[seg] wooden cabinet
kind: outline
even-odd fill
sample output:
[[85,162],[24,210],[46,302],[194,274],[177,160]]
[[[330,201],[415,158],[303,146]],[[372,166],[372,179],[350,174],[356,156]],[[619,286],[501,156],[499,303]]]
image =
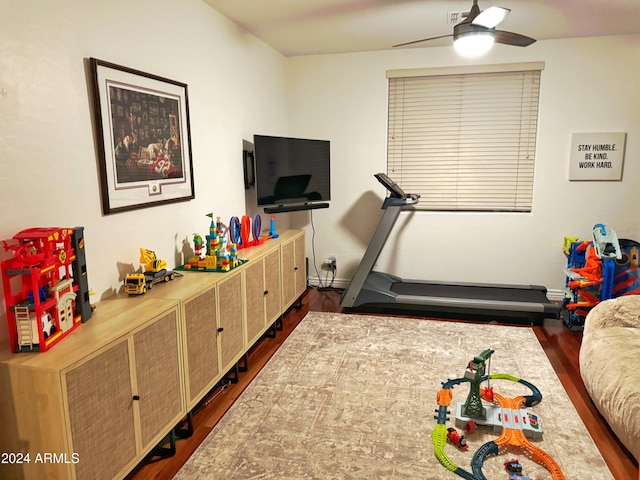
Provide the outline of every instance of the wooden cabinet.
[[[63,384],[66,388],[71,438],[71,447],[70,451],[77,454],[79,461],[75,467],[77,479],[112,478],[122,471],[131,460],[137,457],[138,449],[136,440],[133,404],[133,390],[129,365],[132,360],[129,353],[129,341],[125,339],[109,347],[90,360],[71,368],[63,374]],[[110,456],[103,453],[111,452]]]
[[[188,283],[192,280],[215,280],[207,283],[205,289],[183,300],[183,329],[185,360],[185,381],[187,392],[187,406],[190,411],[239,360],[246,351],[243,318],[243,295],[241,270],[225,274],[192,273],[185,275],[190,278],[180,279]],[[170,296],[174,293],[166,291],[165,295]]]
[[181,371],[182,367],[181,359],[182,353],[178,334],[179,330],[177,309],[133,332],[131,340],[135,361],[135,398],[138,405],[140,425],[140,449],[145,452],[153,448],[182,417],[186,412],[184,403]]
[[137,329],[132,334],[110,346],[91,359],[63,371],[63,385],[66,389],[72,449],[80,460],[75,467],[77,479],[109,479],[117,476],[134,459],[153,448],[180,419],[185,412],[181,384],[177,316],[177,311],[173,310]]
[[286,309],[294,303],[306,289],[306,274],[305,239],[304,235],[298,235],[288,240],[282,244],[282,297],[283,309]]
[[[28,353],[12,354],[8,342],[0,347],[0,451],[28,454],[32,460],[29,464],[0,465],[0,478],[43,479],[100,479],[123,478],[183,419],[240,360],[261,336],[306,289],[304,231],[288,231],[275,239],[239,252],[248,262],[228,273],[187,272],[172,282],[158,286],[141,296],[119,295],[99,303],[91,319],[46,353]],[[34,462],[36,454],[56,454],[58,462]]]
[[[107,479],[123,477],[167,434],[186,413],[183,395],[181,351],[177,303],[143,299],[128,307],[115,301],[95,312],[93,319],[46,354],[15,355],[0,365],[0,378],[4,394],[0,401],[3,430],[0,440],[3,451],[21,452],[30,456],[30,463],[8,466],[2,478]],[[57,454],[58,462],[36,462],[37,455]]]
[[266,325],[265,306],[265,296],[267,292],[264,282],[264,262],[262,259],[249,265],[245,270],[245,290],[246,324],[247,342],[252,343],[260,337]]
[[282,305],[282,286],[281,255],[279,249],[264,257],[264,269],[265,295],[265,313],[268,326],[274,323],[284,312]]
[[218,283],[219,309],[219,319],[217,331],[219,339],[221,364],[223,372],[226,372],[234,366],[246,351],[244,339],[242,279],[241,271],[237,271],[227,274],[229,276]]
[[190,411],[215,384],[222,374],[219,362],[219,351],[217,330],[218,326],[217,319],[217,292],[215,285],[184,302],[183,325],[184,330],[186,387],[187,391],[187,406]]
[[254,344],[261,336],[277,319],[282,314],[281,305],[281,269],[280,265],[281,257],[279,249],[275,249],[263,257],[247,265],[245,272],[245,292],[247,343]]

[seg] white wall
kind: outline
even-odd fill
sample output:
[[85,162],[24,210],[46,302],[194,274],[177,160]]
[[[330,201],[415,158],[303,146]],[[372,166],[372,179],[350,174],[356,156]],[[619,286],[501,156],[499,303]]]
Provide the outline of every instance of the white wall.
[[[254,37],[248,35],[200,0],[112,0],[105,2],[78,0],[3,0],[0,39],[0,237],[6,240],[22,229],[42,226],[85,227],[89,285],[95,292],[94,302],[120,289],[124,275],[139,266],[139,246],[153,249],[173,267],[182,263],[183,242],[190,242],[195,231],[205,236],[209,226],[208,211],[225,220],[246,213],[242,166],[243,139],[251,139],[254,132],[287,128],[285,58]],[[90,56],[188,84],[193,162],[196,198],[190,202],[102,216],[87,60]],[[7,336],[5,308],[0,319],[0,338]],[[1,260],[10,253],[0,252]]]
[[[401,216],[378,264],[378,269],[408,278],[459,281],[537,284],[559,291],[564,285],[563,269],[566,260],[561,250],[564,235],[589,239],[594,223],[604,223],[615,230],[621,238],[640,239],[640,222],[638,218],[640,165],[640,71],[637,67],[640,36],[539,41],[526,49],[498,45],[480,62],[488,64],[533,61],[542,61],[546,64],[542,75],[533,210],[528,214],[418,212]],[[314,213],[316,259],[319,263],[331,253],[337,254],[337,286],[345,285],[353,274],[381,214],[380,205],[385,192],[372,175],[386,169],[387,69],[453,66],[468,63],[455,55],[451,47],[439,47],[347,54],[298,57],[287,60],[291,133],[332,140],[332,200],[330,209]],[[575,132],[628,132],[623,182],[568,182],[568,164],[571,135]]]
[[[113,0],[109,2],[4,0],[0,43],[0,238],[9,238],[22,229],[39,226],[85,227],[89,282],[98,300],[119,291],[124,274],[138,267],[138,247],[152,248],[172,266],[183,263],[182,250],[196,232],[206,234],[209,211],[223,218],[257,212],[251,191],[244,195],[241,159],[243,140],[251,140],[253,133],[282,134],[331,139],[333,196],[330,209],[313,211],[313,229],[309,212],[278,215],[278,228],[307,227],[309,256],[315,250],[318,263],[330,253],[338,254],[338,284],[349,280],[376,225],[384,192],[372,176],[386,167],[387,69],[455,65],[464,63],[446,47],[287,58],[247,34],[199,0]],[[607,223],[622,237],[640,239],[636,208],[640,195],[637,187],[640,119],[640,73],[636,65],[640,37],[634,36],[539,42],[526,49],[499,46],[482,62],[544,61],[534,207],[532,214],[439,214],[422,212],[402,217],[380,263],[380,268],[406,277],[539,284],[558,290],[563,286],[561,242],[565,234],[588,238],[593,223]],[[190,202],[102,216],[87,58],[92,57],[188,83],[196,198]],[[567,174],[570,139],[573,132],[614,132],[628,132],[624,181],[569,183]],[[6,335],[6,319],[2,308],[0,338]]]

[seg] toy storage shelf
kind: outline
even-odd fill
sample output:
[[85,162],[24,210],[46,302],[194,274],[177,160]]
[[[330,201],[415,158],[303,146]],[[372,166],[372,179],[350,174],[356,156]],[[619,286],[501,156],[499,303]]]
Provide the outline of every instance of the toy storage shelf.
[[[0,446],[4,452],[19,452],[30,456],[30,463],[2,465],[2,478],[72,478],[83,479],[114,478],[134,467],[166,434],[185,413],[181,370],[178,301],[146,299],[134,306],[123,300],[101,302],[91,321],[69,335],[53,349],[44,353],[17,353],[0,363],[0,384],[3,394],[0,398],[0,416],[3,427],[0,431]],[[60,453],[68,462],[36,462],[37,454]],[[74,453],[79,461],[73,463]],[[11,352],[6,344],[4,351]]]
[[[43,353],[12,353],[8,343],[0,350],[0,419],[0,447],[2,451],[29,454],[31,463],[2,465],[2,477],[30,479],[53,478],[98,480],[124,477],[157,445],[180,424],[194,407],[230,372],[237,374],[239,365],[255,342],[276,325],[281,316],[306,290],[305,237],[303,230],[292,230],[262,244],[239,252],[250,261],[227,273],[185,272],[182,277],[157,287],[140,296],[128,296],[122,293],[98,303],[90,321],[81,325],[51,350]],[[55,453],[60,461],[35,463],[35,457],[47,453]]]

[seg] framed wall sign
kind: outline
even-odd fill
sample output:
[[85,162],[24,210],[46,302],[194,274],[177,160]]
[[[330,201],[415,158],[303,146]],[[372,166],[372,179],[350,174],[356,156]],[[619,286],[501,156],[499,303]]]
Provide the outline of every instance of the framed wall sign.
[[96,132],[103,212],[107,214],[170,203],[185,201],[195,198],[192,161],[187,88],[185,84],[100,60],[91,57],[90,64],[93,77]]
[[626,140],[626,133],[574,133],[572,137],[569,173],[569,180],[601,180],[618,181],[622,179],[622,173]]

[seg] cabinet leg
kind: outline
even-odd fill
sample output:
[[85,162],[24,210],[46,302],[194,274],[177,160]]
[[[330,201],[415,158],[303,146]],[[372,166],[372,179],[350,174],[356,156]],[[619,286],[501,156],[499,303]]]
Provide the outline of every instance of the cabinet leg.
[[265,337],[270,338],[276,338],[277,330],[275,321],[268,329],[265,333]]
[[176,435],[179,439],[183,439],[188,438],[192,436],[193,432],[192,412],[188,412],[185,419],[181,423],[176,426],[174,430]]
[[239,368],[237,362],[227,373],[224,378],[224,380],[226,380],[230,383],[234,384],[238,383],[239,372]]
[[[153,457],[156,456],[164,458],[169,457],[175,455],[176,451],[176,438],[175,429],[172,429],[166,437],[149,453],[149,457]],[[167,446],[163,446],[168,442],[170,444]]]
[[247,372],[248,370],[248,355],[246,352],[238,362],[237,366],[239,372]]
[[284,326],[283,325],[283,315],[279,316],[275,321],[269,328],[265,334],[266,337],[271,338],[276,338],[277,332],[278,331],[283,331]]

